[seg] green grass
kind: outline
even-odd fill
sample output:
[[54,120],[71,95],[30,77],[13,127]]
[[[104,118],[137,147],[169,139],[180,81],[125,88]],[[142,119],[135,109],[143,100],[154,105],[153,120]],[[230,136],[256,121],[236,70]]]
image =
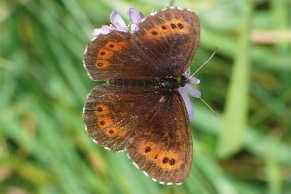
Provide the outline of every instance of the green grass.
[[[35,0],[17,1],[0,0],[0,193],[85,194],[89,193],[160,194],[188,193],[211,194],[291,194],[291,75],[291,40],[269,44],[264,44],[252,41],[251,35],[254,31],[261,30],[269,31],[286,30],[291,34],[291,2],[287,0],[247,0],[193,1],[185,0],[167,1],[145,0],[120,0],[116,1],[100,0],[92,1],[70,0],[39,1]],[[89,35],[94,26],[98,27],[109,22],[109,14],[114,8],[124,15],[128,7],[135,7],[148,15],[152,9],[158,9],[171,4],[192,9],[199,15],[201,23],[201,43],[191,66],[193,71],[206,60],[214,49],[218,47],[218,53],[197,76],[201,81],[200,89],[205,100],[218,112],[214,114],[198,100],[193,100],[196,116],[192,124],[194,151],[193,165],[190,176],[182,186],[162,186],[152,181],[137,170],[127,158],[125,153],[114,154],[92,143],[85,132],[81,116],[83,104],[87,94],[96,83],[89,80],[82,64],[83,51],[89,40]]]
[[228,91],[228,95],[226,99],[226,108],[224,116],[224,121],[220,131],[220,136],[219,143],[218,152],[221,157],[227,157],[235,153],[241,149],[241,143],[244,135],[244,131],[247,125],[248,109],[248,95],[250,68],[250,58],[249,54],[250,46],[250,42],[249,37],[251,25],[251,20],[253,5],[252,1],[246,0],[243,6],[242,12],[243,12],[240,30],[239,42],[239,46],[237,48],[232,74],[231,81]]

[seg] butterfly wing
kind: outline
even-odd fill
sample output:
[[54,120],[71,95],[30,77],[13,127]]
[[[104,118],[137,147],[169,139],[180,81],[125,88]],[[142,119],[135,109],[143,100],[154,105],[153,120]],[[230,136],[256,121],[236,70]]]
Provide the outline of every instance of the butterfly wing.
[[193,55],[198,45],[200,29],[198,18],[194,13],[186,10],[181,10],[177,8],[172,9],[168,8],[148,17],[138,25],[139,30],[133,34],[124,32],[114,31],[106,35],[101,35],[89,44],[84,55],[84,65],[90,77],[94,80],[125,79],[132,79],[137,78],[141,79],[158,77],[173,76],[180,76],[186,70],[187,66]]
[[87,132],[94,142],[99,144],[107,149],[114,151],[121,151],[125,149],[125,145],[128,139],[136,128],[136,121],[138,120],[137,116],[134,111],[137,101],[136,103],[139,94],[134,92],[132,93],[128,93],[115,87],[108,86],[104,85],[97,85],[90,93],[84,106],[83,113],[83,118],[87,131]]
[[97,143],[114,151],[118,151],[127,149],[130,157],[139,168],[155,180],[166,183],[178,183],[183,181],[189,173],[192,157],[192,145],[191,134],[189,128],[189,123],[186,116],[186,111],[181,97],[179,93],[175,91],[149,91],[141,89],[120,88],[112,86],[105,86],[99,85],[92,90],[88,98],[84,108],[83,118],[87,128],[88,133]]
[[168,8],[156,13],[152,13],[146,20],[139,25],[139,30],[134,37],[135,41],[143,45],[143,49],[151,59],[156,59],[153,62],[156,68],[153,73],[154,77],[176,76],[181,76],[186,70],[188,65],[191,60],[198,45],[200,34],[200,30],[198,17],[192,12],[188,10],[176,8]]
[[166,93],[160,93],[157,101],[148,108],[152,108],[152,113],[142,115],[140,125],[133,137],[130,138],[127,144],[127,148],[129,156],[133,161],[135,165],[147,175],[148,175],[155,181],[166,184],[178,184],[184,181],[190,171],[192,158],[192,138],[184,104],[179,93],[175,92],[168,92]]

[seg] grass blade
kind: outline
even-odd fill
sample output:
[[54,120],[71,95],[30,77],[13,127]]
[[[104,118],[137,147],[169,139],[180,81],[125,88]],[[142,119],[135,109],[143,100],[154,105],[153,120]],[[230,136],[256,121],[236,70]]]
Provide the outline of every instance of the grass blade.
[[249,58],[249,38],[250,20],[252,5],[251,1],[246,0],[244,6],[244,18],[242,22],[242,28],[236,60],[233,68],[232,77],[226,101],[226,107],[222,129],[220,132],[219,141],[218,153],[222,158],[227,157],[235,153],[240,150],[242,143],[244,132],[247,125],[248,102],[249,68],[250,63]]

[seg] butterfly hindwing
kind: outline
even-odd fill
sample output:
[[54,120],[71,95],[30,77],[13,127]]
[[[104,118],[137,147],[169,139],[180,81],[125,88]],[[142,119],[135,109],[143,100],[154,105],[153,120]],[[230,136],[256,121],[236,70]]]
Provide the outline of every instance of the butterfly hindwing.
[[125,145],[127,140],[134,131],[136,127],[135,123],[137,119],[133,112],[135,104],[135,97],[131,95],[124,92],[121,92],[113,87],[108,86],[98,85],[91,91],[84,106],[83,119],[87,129],[87,132],[92,139],[97,143],[104,147],[109,149],[113,151],[121,151],[125,149]]
[[166,184],[177,184],[184,181],[190,171],[192,158],[192,138],[183,102],[179,93],[175,92],[167,92],[169,93],[160,94],[160,97],[153,108],[153,113],[149,114],[145,113],[141,118],[142,122],[134,136],[130,138],[127,147],[129,156],[140,170],[144,171],[144,173],[150,176],[154,180]]
[[118,31],[114,31],[106,35],[101,35],[89,44],[84,55],[84,64],[88,73],[93,80],[126,79],[143,79],[170,76],[181,76],[186,69],[188,64],[192,57],[199,41],[199,30],[200,30],[198,18],[194,13],[186,10],[181,10],[177,8],[173,9],[169,8],[146,18],[144,21],[139,24],[139,30],[134,33],[130,33]]

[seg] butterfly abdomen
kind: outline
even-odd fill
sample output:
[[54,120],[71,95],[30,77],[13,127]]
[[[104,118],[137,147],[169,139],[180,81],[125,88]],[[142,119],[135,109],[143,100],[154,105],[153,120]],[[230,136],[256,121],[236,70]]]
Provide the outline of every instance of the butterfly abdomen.
[[172,90],[182,87],[186,84],[187,80],[188,79],[183,76],[177,78],[171,77],[162,78],[152,79],[113,79],[108,81],[108,84],[114,86],[124,88],[135,88],[149,90]]

